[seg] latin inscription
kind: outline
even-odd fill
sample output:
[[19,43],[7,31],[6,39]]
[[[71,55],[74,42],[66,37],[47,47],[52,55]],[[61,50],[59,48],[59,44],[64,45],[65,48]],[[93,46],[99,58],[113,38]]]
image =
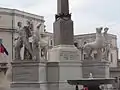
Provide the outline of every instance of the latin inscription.
[[79,58],[79,56],[77,52],[75,51],[62,51],[60,54],[60,59],[63,60],[78,60]]
[[[35,71],[33,67],[19,67],[15,69],[15,73],[13,78],[15,79],[15,81],[33,81],[36,80],[36,77],[34,77],[35,75],[34,71]],[[34,78],[33,77],[34,77]]]

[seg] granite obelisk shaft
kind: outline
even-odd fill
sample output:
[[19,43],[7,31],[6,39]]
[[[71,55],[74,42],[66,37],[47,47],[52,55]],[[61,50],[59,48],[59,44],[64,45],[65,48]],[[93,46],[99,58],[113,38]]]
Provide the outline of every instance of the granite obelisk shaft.
[[57,3],[57,14],[62,13],[69,13],[69,5],[68,0],[58,0]]
[[58,0],[57,3],[58,4],[57,7],[58,5],[57,9],[57,13],[55,17],[54,28],[54,43],[55,47],[57,45],[73,45],[73,21],[71,19],[71,14],[69,14],[69,4],[68,0]]

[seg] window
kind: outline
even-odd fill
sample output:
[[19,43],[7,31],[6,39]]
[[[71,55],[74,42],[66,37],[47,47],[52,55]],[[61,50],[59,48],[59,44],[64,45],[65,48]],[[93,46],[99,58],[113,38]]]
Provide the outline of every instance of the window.
[[18,27],[22,27],[22,22],[18,22],[17,25]]
[[113,62],[113,54],[111,54],[111,62]]
[[87,43],[85,40],[84,45]]
[[50,40],[50,44],[52,47],[52,40]]
[[118,79],[119,81],[118,77],[115,77],[115,83],[118,83]]
[[95,53],[94,56],[94,58],[97,58],[97,53]]
[[84,60],[87,59],[86,54],[84,54]]

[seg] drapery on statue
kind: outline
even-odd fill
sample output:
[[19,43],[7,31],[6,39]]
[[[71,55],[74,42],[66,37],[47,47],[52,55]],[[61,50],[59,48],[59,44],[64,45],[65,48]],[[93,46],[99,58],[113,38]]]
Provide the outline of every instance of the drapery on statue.
[[95,50],[97,51],[97,59],[100,59],[98,60],[102,59],[102,52],[103,54],[102,49],[105,48],[105,37],[107,34],[108,29],[106,28],[105,27],[103,35],[102,32],[103,28],[101,26],[100,28],[96,28],[96,40],[93,42],[85,44],[84,47],[83,47],[85,52],[87,56],[85,57],[88,59],[93,59],[95,58],[91,56],[91,55],[94,49]]
[[[34,31],[33,29],[33,25],[30,20],[29,22],[28,20],[27,25],[27,26],[22,27],[22,23],[20,21],[18,24],[19,29],[18,34],[18,39],[15,46],[15,59],[17,60],[21,60],[21,57],[20,52],[22,47],[24,46],[24,59],[30,59],[34,60],[38,59],[39,55],[37,54],[39,53],[37,49],[39,48],[39,44],[38,46],[39,40],[39,34],[38,30]],[[38,28],[36,29],[39,29],[41,25],[40,25],[36,27]],[[32,39],[30,42],[30,37]]]

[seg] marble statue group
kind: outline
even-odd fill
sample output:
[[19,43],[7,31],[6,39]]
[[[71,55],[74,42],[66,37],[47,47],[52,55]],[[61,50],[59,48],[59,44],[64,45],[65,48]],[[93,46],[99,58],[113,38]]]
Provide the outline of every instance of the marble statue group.
[[[85,53],[86,53],[87,57],[86,55],[87,59],[97,59],[101,60],[102,59],[107,60],[109,56],[110,48],[110,44],[109,44],[107,39],[108,35],[107,33],[109,28],[104,28],[104,32],[102,33],[103,28],[101,26],[100,28],[96,28],[96,38],[94,42],[86,43],[83,48]],[[92,56],[92,53],[95,49],[97,52],[97,57],[96,58]]]
[[[42,47],[48,47],[46,46],[49,44],[47,43],[46,43],[47,45],[44,46],[40,46],[43,45],[44,39],[43,41],[40,34],[40,30],[41,24],[39,24],[36,26],[35,27],[35,31],[34,28],[32,21],[27,21],[27,25],[25,26],[23,26],[21,22],[18,22],[18,26],[19,28],[17,34],[18,32],[18,35],[16,39],[15,50],[15,60],[22,60],[21,56],[22,58],[20,51],[21,53],[21,50],[24,46],[23,58],[24,56],[23,60],[40,60],[40,54],[41,56],[40,52],[43,53],[42,49],[44,48]],[[46,51],[45,49],[44,51]]]
[[[20,51],[24,46],[23,58],[24,56],[23,60],[36,60],[45,59],[47,60],[48,41],[45,41],[45,37],[46,37],[44,33],[40,34],[40,30],[41,24],[36,25],[34,29],[34,25],[33,25],[32,21],[27,21],[27,25],[25,26],[23,26],[21,22],[18,22],[18,26],[19,28],[17,34],[18,32],[18,37],[16,38],[15,51],[15,59],[18,60],[22,60]],[[96,38],[94,42],[86,43],[83,47],[83,49],[86,54],[87,59],[97,59],[101,60],[102,59],[107,60],[109,56],[110,48],[110,43],[109,45],[107,38],[108,36],[107,31],[108,33],[108,28],[104,28],[104,32],[102,33],[103,28],[101,26],[100,28],[96,28]],[[97,52],[97,57],[92,56],[92,52],[95,51]]]

